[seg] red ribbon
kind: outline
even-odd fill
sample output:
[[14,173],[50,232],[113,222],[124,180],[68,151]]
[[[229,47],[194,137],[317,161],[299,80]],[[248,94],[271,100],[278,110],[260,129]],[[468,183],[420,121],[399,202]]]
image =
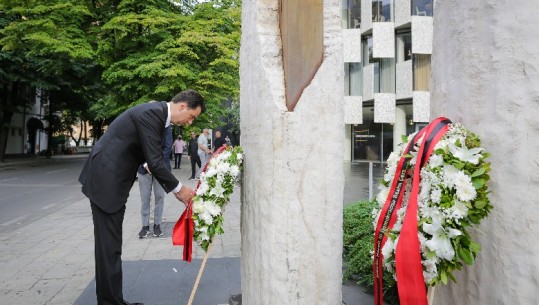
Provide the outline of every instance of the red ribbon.
[[[194,229],[194,222],[192,216],[192,207],[193,203],[191,199],[181,216],[174,226],[172,233],[172,241],[173,245],[184,246],[183,251],[182,260],[186,261],[191,262],[192,258],[192,249]],[[206,172],[211,159],[212,159],[218,155],[223,151],[226,150],[226,146],[220,147],[206,163],[202,171],[202,172]],[[195,194],[198,189],[200,185],[200,180],[199,180],[193,194]]]
[[[397,165],[390,191],[383,207],[375,231],[374,256],[373,268],[374,276],[374,283],[375,305],[383,305],[383,257],[381,252],[382,246],[387,240],[385,233],[392,228],[397,218],[396,213],[401,207],[406,185],[406,178],[407,174],[406,165],[410,160],[401,156]],[[409,154],[413,149],[418,140],[424,133],[426,129],[421,129],[414,137],[407,146],[404,151],[403,155]]]
[[[420,170],[427,162],[436,144],[448,130],[450,121],[444,117],[440,117],[421,130],[407,146],[406,153],[410,153],[420,136],[424,136],[417,155],[412,180],[412,189],[395,254],[395,261],[400,305],[427,305],[426,289],[423,276],[417,225],[418,196],[420,180]],[[401,157],[398,164],[394,179],[376,228],[375,235],[375,260],[373,264],[375,284],[375,305],[383,304],[382,275],[382,266],[383,258],[381,254],[381,247],[387,238],[383,233],[388,229],[392,228],[396,219],[396,212],[401,206],[405,183],[405,158]]]
[[182,259],[185,261],[191,262],[192,256],[192,248],[193,238],[194,222],[192,218],[192,201],[190,201],[183,213],[175,225],[172,232],[172,241],[173,245],[184,246]]

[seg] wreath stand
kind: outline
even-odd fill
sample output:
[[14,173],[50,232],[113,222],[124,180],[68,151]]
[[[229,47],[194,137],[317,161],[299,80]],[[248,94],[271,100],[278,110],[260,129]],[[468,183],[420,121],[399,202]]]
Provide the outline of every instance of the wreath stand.
[[196,279],[189,299],[187,305],[192,305],[194,298],[196,294],[201,277],[205,268],[206,263],[212,246],[212,244],[209,244],[208,248],[204,257],[200,268]]
[[434,296],[435,288],[437,287],[429,287],[427,291],[427,300],[429,305],[434,305]]

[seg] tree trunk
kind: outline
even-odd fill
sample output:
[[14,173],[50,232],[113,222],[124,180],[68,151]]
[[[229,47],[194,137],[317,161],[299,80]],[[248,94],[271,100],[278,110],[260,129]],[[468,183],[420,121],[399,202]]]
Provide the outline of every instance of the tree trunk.
[[81,125],[81,137],[83,132],[84,134],[84,138],[83,136],[84,141],[84,145],[87,146],[88,144],[88,138],[87,127],[84,121]]
[[5,152],[7,147],[7,143],[9,135],[9,127],[13,113],[10,103],[13,103],[13,92],[15,92],[14,88],[17,85],[12,82],[2,84],[1,90],[2,94],[0,98],[0,105],[3,110],[0,114],[0,162],[5,162]]
[[48,136],[47,139],[47,144],[46,157],[49,158],[52,156],[52,149],[53,149],[52,145],[53,133],[54,129],[53,124],[54,124],[54,120],[53,115],[54,117],[53,106],[53,100],[50,96],[50,95],[46,98],[48,98],[48,102],[49,110],[48,108],[49,123],[47,128],[47,132]]
[[[7,142],[9,134],[9,128],[5,127],[1,127],[3,128],[0,128],[0,162],[5,162],[5,153],[7,146]],[[7,115],[6,114],[4,111],[3,117]],[[9,114],[10,118],[12,115],[13,114]]]

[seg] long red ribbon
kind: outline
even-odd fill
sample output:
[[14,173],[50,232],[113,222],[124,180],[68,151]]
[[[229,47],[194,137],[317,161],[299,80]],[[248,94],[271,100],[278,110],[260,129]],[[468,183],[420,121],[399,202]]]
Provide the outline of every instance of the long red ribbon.
[[[420,304],[426,305],[426,292],[422,269],[419,242],[417,234],[417,197],[419,189],[420,173],[421,168],[426,164],[435,145],[448,129],[450,121],[446,118],[440,117],[417,133],[405,150],[405,154],[410,152],[421,136],[423,136],[423,140],[416,158],[412,183],[412,193],[406,209],[406,214],[401,231],[398,245],[395,255],[395,260],[398,282],[399,298],[402,305]],[[405,178],[406,172],[405,163],[408,159],[402,156],[399,161],[390,191],[383,208],[375,231],[374,260],[373,266],[375,293],[375,305],[383,305],[383,287],[382,268],[383,258],[380,249],[387,239],[384,232],[392,228],[396,220],[396,211],[401,208],[406,182]]]
[[[187,204],[186,208],[175,225],[172,232],[172,241],[173,245],[184,246],[183,251],[182,260],[186,261],[191,262],[192,258],[192,249],[194,230],[194,222],[192,216],[192,207],[193,203],[192,200]],[[211,160],[218,155],[227,148],[224,145],[215,152],[212,157],[208,160],[203,168],[202,173],[206,171]],[[198,189],[200,185],[200,180],[199,180],[193,194],[195,194]]]
[[417,226],[418,202],[417,203],[420,181],[420,173],[421,169],[427,162],[436,144],[448,130],[450,121],[445,118],[439,118],[427,126],[425,136],[418,152],[414,170],[412,189],[401,231],[399,236],[399,242],[395,251],[395,258],[397,281],[400,305],[428,305],[426,293],[426,286],[424,280]]
[[[401,208],[406,184],[407,167],[406,165],[410,160],[401,156],[397,165],[390,191],[382,209],[376,228],[375,232],[373,269],[374,273],[374,282],[375,304],[378,305],[383,305],[383,257],[381,252],[382,246],[387,240],[385,233],[387,230],[392,228],[397,219],[396,212]],[[424,133],[424,128],[417,133],[404,150],[403,155],[409,154],[418,140]]]

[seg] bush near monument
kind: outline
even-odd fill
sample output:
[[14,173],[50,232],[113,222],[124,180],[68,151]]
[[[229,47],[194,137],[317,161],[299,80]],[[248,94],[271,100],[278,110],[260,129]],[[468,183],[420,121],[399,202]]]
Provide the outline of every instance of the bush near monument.
[[[357,284],[365,288],[368,293],[372,295],[373,285],[373,273],[372,248],[374,241],[374,229],[372,225],[372,210],[377,207],[376,201],[363,200],[358,202],[349,204],[344,207],[343,216],[343,263],[344,267],[343,276],[343,282],[352,279],[357,280]],[[384,277],[385,301],[389,305],[399,304],[397,293],[396,284],[391,275],[387,272]]]

